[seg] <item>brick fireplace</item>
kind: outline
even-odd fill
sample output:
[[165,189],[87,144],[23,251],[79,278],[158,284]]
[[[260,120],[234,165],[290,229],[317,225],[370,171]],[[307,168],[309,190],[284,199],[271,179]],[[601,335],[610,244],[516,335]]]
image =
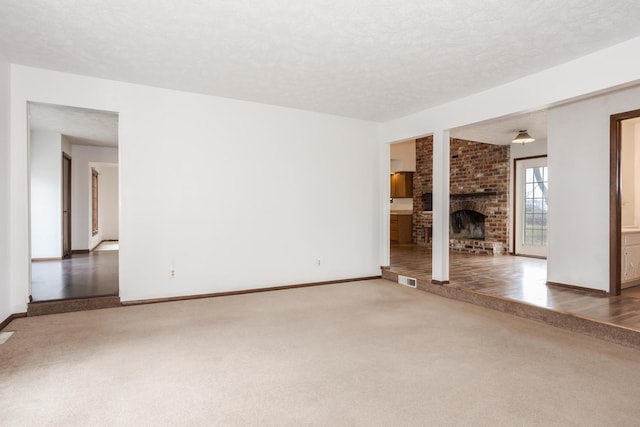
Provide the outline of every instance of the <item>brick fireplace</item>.
[[[487,144],[451,138],[450,145],[451,164],[450,168],[450,249],[473,253],[500,254],[507,252],[509,236],[508,224],[509,214],[509,187],[510,147]],[[433,141],[432,137],[416,139],[416,171],[414,175],[413,226],[414,243],[430,246],[432,233],[432,214],[428,211],[432,193],[432,171]],[[455,228],[461,228],[464,222],[464,226],[474,228],[473,233],[465,232],[456,232]],[[483,221],[482,225],[475,224],[471,227],[468,223],[472,217]],[[481,226],[483,235],[478,232]],[[464,214],[456,212],[468,211]]]

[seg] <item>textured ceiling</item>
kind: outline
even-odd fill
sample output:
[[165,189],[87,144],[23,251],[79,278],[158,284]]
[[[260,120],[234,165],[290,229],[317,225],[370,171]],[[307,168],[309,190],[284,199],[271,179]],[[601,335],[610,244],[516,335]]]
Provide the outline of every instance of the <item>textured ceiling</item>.
[[13,63],[99,77],[253,101],[378,121],[392,119],[499,85],[640,35],[640,0],[486,0],[235,0],[172,1],[168,0],[3,0],[0,5],[0,55]]
[[519,130],[527,130],[530,135],[538,141],[547,140],[547,114],[546,110],[539,111],[502,118],[453,129],[450,132],[451,137],[456,138],[500,145],[508,145],[517,135]]
[[65,135],[71,144],[118,147],[118,117],[117,113],[77,108],[35,103],[30,103],[30,118],[29,122],[30,130],[50,131]]

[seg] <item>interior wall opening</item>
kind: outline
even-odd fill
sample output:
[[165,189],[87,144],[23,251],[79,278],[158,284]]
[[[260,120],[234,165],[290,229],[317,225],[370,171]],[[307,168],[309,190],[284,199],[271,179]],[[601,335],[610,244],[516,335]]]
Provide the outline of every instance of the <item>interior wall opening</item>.
[[37,302],[119,295],[119,216],[118,113],[57,105],[28,102],[29,186],[30,215],[29,220],[29,244],[31,261],[30,302]]
[[414,276],[420,275],[416,268],[411,269],[410,266],[417,258],[422,269],[430,271],[431,259],[430,236],[430,229],[425,227],[423,219],[427,209],[431,215],[431,207],[424,198],[426,194],[431,192],[431,189],[423,188],[423,175],[427,173],[423,164],[425,159],[418,147],[419,141],[411,139],[390,145],[390,179],[389,184],[390,222],[389,226],[390,234],[389,244],[390,248],[390,265],[392,269],[411,271]]
[[[502,286],[501,281],[504,277],[504,287],[497,290],[507,294],[517,288],[518,296],[529,302],[545,305],[548,301],[546,259],[521,259],[513,262],[508,259],[513,254],[514,200],[514,171],[516,159],[532,158],[547,159],[547,112],[543,110],[530,113],[502,118],[450,130],[449,149],[449,231],[448,238],[450,283],[468,283],[471,279],[476,286]],[[415,169],[406,169],[397,151],[407,142],[390,145],[391,192],[390,247],[392,273],[432,283],[433,190],[434,144],[433,135],[414,139],[416,160]],[[401,243],[402,212],[393,208],[401,204],[393,196],[398,196],[409,173],[413,173],[413,195],[411,207],[412,234],[410,243]],[[511,142],[524,128],[535,138],[534,142],[524,144]],[[461,212],[471,213],[471,218],[481,218],[474,227],[462,227]],[[538,199],[532,196],[527,200],[534,210],[538,208]],[[545,190],[548,183],[547,174],[537,181]],[[517,287],[512,283],[513,277],[523,277]],[[498,268],[505,270],[496,278]],[[469,232],[461,233],[458,228]]]

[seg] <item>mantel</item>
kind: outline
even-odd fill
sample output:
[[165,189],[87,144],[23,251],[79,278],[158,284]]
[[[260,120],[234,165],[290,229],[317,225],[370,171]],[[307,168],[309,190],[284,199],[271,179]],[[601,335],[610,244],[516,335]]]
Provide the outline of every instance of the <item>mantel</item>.
[[499,194],[499,192],[493,191],[487,191],[483,192],[463,193],[454,193],[450,194],[450,198],[457,198],[476,197],[483,197],[494,196]]

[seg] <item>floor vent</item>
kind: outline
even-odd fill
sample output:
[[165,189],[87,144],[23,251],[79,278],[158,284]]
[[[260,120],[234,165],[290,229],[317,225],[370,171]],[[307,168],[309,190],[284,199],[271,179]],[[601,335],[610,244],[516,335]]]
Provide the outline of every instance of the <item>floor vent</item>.
[[414,288],[418,287],[417,286],[417,281],[416,279],[400,275],[398,275],[398,283],[402,285]]

